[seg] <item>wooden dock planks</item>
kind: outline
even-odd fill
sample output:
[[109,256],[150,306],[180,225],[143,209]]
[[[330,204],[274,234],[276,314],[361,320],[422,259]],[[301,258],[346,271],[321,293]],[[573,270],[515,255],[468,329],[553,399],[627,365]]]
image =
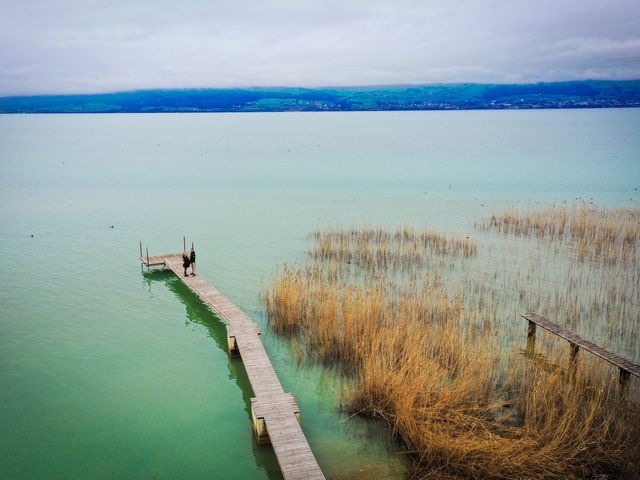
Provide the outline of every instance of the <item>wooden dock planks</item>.
[[284,392],[261,341],[259,326],[200,275],[184,277],[181,252],[151,257],[148,264],[145,256],[140,258],[145,265],[164,265],[172,270],[196,295],[227,323],[228,336],[234,338],[252,387],[255,396],[251,401],[255,427],[256,419],[264,423],[283,475],[286,480],[324,480],[325,478],[318,464],[299,424],[299,409],[292,395]]
[[529,313],[521,316],[525,319],[534,323],[577,346],[615,365],[621,369],[640,378],[640,365],[634,363],[624,357],[590,341],[579,335],[566,329],[535,313]]

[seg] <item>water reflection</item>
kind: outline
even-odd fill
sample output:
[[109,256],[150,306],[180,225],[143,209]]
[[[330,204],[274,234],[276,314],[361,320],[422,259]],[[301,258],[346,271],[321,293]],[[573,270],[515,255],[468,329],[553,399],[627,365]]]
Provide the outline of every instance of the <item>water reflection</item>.
[[[186,315],[185,326],[193,322],[206,328],[210,336],[221,350],[227,353],[227,340],[226,327],[223,321],[198,299],[198,297],[169,270],[153,270],[144,273],[143,277],[151,297],[152,295],[152,285],[156,282],[161,282],[173,292],[186,307]],[[250,401],[253,395],[252,389],[241,359],[229,357],[228,365],[229,371],[229,378],[235,382],[242,393],[242,398],[248,421],[247,426],[251,428],[250,420],[251,416]],[[268,445],[259,445],[253,440],[252,449],[257,468],[266,472],[270,480],[283,480],[273,449]]]

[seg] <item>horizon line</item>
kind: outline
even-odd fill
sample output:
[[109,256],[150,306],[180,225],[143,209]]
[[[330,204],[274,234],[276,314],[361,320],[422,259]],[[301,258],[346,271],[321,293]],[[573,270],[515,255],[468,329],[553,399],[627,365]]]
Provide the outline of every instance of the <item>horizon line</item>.
[[342,85],[308,86],[282,85],[267,86],[263,85],[219,87],[170,87],[166,88],[160,87],[139,88],[127,90],[114,90],[77,93],[44,93],[22,94],[0,94],[0,99],[13,98],[82,96],[109,95],[156,91],[161,92],[196,91],[219,91],[242,90],[272,90],[283,89],[315,90],[365,89],[386,88],[401,88],[469,85],[480,86],[498,85],[502,86],[511,85],[532,85],[601,82],[610,83],[639,82],[640,78],[631,78],[629,79],[591,79],[569,80],[522,82],[475,82],[471,81],[455,82],[409,83]]

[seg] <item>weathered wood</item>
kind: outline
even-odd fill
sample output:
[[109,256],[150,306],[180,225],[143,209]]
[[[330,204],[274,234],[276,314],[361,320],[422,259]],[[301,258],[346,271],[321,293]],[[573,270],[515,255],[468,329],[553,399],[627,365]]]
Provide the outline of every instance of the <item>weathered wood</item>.
[[536,323],[532,321],[528,322],[527,342],[526,349],[527,353],[532,354],[535,352],[536,327]]
[[629,387],[630,372],[624,369],[620,368],[619,371],[619,395],[622,397],[626,397],[627,393],[628,393]]
[[155,266],[166,266],[166,263],[163,256],[148,256],[148,252],[146,257],[142,256],[141,256],[140,260],[142,264],[148,267]]
[[260,330],[258,325],[201,276],[183,276],[182,253],[173,253],[155,257],[141,258],[142,262],[149,266],[163,265],[168,267],[207,305],[227,324],[227,332],[229,351],[232,355],[237,353],[241,357],[255,397],[251,399],[252,423],[255,436],[258,443],[271,443],[285,480],[324,480],[324,476],[318,464],[299,424],[300,410],[292,395],[284,391],[269,359],[260,338]]
[[570,346],[570,353],[569,370],[569,374],[572,379],[573,377],[574,379],[577,366],[577,356],[579,352],[579,346],[575,344],[571,343]]
[[640,378],[640,365],[635,363],[616,353],[610,351],[603,347],[592,342],[577,334],[566,329],[535,313],[529,313],[521,316],[529,322],[529,333],[531,330],[531,323],[538,325],[550,332],[570,342],[572,350],[571,355],[572,362],[575,363],[575,359],[579,347],[599,357],[616,366],[620,369],[620,381],[621,391],[624,392],[628,387],[628,381],[631,374]]

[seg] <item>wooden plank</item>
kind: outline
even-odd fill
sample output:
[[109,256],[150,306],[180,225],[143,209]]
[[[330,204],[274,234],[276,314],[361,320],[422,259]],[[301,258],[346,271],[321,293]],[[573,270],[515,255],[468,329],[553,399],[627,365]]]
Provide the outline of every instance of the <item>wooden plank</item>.
[[290,414],[287,416],[278,416],[275,412],[265,417],[266,427],[284,477],[288,480],[324,479],[324,476],[318,466],[310,450],[297,420],[294,415]]
[[535,313],[529,313],[521,316],[525,319],[538,325],[552,333],[589,352],[628,372],[636,377],[640,377],[640,365],[632,362],[624,357],[590,341],[579,335],[562,327]]
[[252,411],[258,419],[263,420],[283,475],[286,480],[325,480],[324,476],[303,433],[298,420],[300,410],[293,396],[289,393],[285,393],[259,337],[260,329],[257,324],[200,275],[185,277],[182,265],[182,253],[173,253],[149,258],[149,265],[166,265],[207,305],[227,324],[227,334],[234,338],[255,396],[252,400]]

